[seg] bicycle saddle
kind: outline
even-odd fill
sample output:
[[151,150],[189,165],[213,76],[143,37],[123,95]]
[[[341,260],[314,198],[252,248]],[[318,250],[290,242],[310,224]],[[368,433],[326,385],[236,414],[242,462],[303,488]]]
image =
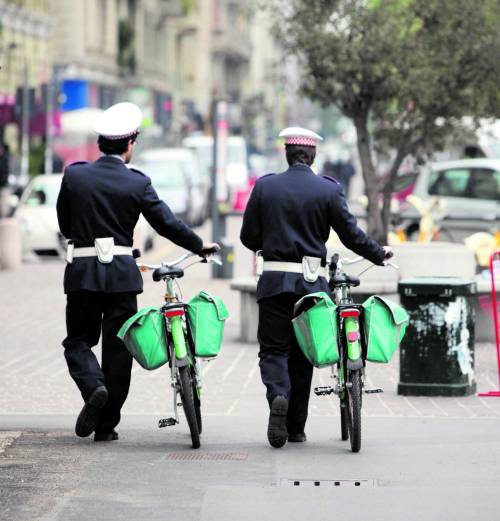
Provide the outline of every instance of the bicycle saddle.
[[159,281],[167,277],[172,278],[180,278],[184,276],[184,270],[179,267],[172,267],[162,266],[162,267],[155,269],[153,273],[152,277],[154,281]]
[[352,276],[346,273],[340,273],[342,274],[337,274],[333,277],[332,278],[330,282],[333,283],[333,286],[346,285],[353,287],[356,287],[360,285],[360,280],[358,277]]

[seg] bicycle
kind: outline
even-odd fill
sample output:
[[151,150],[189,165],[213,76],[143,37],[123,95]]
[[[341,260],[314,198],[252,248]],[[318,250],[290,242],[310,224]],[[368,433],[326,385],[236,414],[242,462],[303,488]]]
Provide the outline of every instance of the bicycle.
[[[178,295],[174,289],[174,281],[184,276],[184,270],[196,264],[213,262],[222,266],[221,260],[216,256],[205,257],[183,267],[179,266],[186,260],[197,255],[192,253],[187,253],[174,262],[164,262],[158,265],[138,263],[139,270],[144,271],[153,270],[152,278],[156,283],[163,280],[166,284],[165,303],[160,309],[165,319],[163,322],[169,365],[171,373],[171,386],[173,390],[173,400],[174,416],[158,420],[158,428],[179,424],[178,406],[182,406],[188,423],[193,448],[199,448],[201,444],[200,437],[202,430],[201,401],[200,397],[202,388],[201,375],[196,358],[193,337],[189,322],[186,318],[187,306]],[[177,399],[179,394],[181,399],[180,404]]]
[[[335,312],[337,316],[337,342],[339,349],[339,360],[336,365],[332,367],[332,377],[336,383],[332,386],[317,387],[313,390],[317,396],[336,394],[340,400],[341,439],[345,441],[349,439],[352,452],[357,453],[361,447],[361,420],[362,394],[383,393],[383,388],[366,389],[364,380],[367,354],[367,341],[364,329],[364,310],[362,306],[354,303],[349,288],[359,286],[360,278],[348,274],[342,271],[343,264],[349,265],[364,261],[363,257],[352,259],[340,259],[339,254],[334,254],[329,263],[329,286],[334,302],[337,306]],[[399,269],[396,265],[386,261],[386,265]],[[374,266],[371,265],[360,273],[360,275]]]

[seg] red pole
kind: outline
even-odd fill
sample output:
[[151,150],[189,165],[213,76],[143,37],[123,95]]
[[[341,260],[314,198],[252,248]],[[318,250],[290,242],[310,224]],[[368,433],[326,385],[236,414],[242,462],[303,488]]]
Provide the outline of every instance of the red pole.
[[498,311],[497,296],[495,282],[494,263],[494,259],[497,255],[500,262],[500,251],[496,251],[491,255],[490,262],[491,279],[492,289],[492,296],[494,317],[495,333],[496,344],[497,354],[497,359],[499,374],[499,390],[500,388],[500,333]]

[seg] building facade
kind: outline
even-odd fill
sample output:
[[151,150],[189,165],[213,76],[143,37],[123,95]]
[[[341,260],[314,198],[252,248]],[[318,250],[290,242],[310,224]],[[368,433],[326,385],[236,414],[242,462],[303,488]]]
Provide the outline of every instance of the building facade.
[[27,91],[29,118],[30,133],[39,135],[45,132],[44,100],[45,88],[52,68],[50,35],[52,26],[51,0],[0,0],[0,139],[5,139],[15,153],[19,145],[20,126],[22,114],[23,88]]

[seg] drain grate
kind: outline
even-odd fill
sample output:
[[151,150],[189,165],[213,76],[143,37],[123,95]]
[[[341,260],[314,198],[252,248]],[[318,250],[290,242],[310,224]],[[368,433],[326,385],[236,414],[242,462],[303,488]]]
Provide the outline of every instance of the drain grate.
[[373,488],[377,486],[376,480],[310,480],[281,478],[280,482],[280,486],[303,487],[330,487],[328,488],[337,487],[364,487]]
[[206,453],[194,452],[171,452],[166,455],[166,460],[183,461],[189,460],[206,461],[245,461],[248,457],[248,453],[238,452],[210,452]]

